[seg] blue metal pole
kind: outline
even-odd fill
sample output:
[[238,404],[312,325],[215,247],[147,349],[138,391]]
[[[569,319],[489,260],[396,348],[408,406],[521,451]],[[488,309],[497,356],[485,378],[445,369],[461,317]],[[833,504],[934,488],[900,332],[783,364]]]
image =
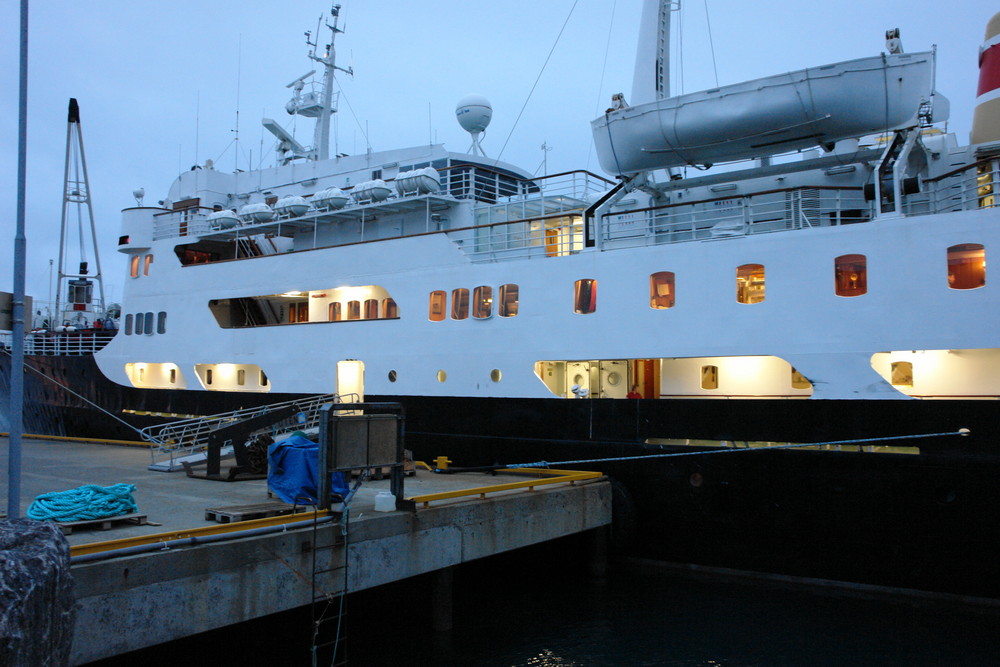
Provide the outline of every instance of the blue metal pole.
[[21,446],[22,442],[24,391],[24,337],[25,261],[26,250],[25,221],[26,144],[27,124],[28,0],[21,0],[20,11],[19,119],[18,128],[18,163],[16,217],[16,230],[14,242],[13,309],[13,333],[11,367],[10,426],[8,468],[8,504],[7,514],[10,519],[20,517]]

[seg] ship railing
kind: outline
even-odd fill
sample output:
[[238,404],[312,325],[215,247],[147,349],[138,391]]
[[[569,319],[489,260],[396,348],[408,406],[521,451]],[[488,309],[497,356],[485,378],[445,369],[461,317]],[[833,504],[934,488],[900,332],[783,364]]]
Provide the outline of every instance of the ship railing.
[[939,213],[976,210],[995,207],[1000,202],[997,198],[1000,193],[1000,158],[995,157],[980,160],[931,179],[923,180],[922,194],[906,196],[903,211],[914,215],[922,212]]
[[175,469],[175,463],[184,458],[201,454],[207,450],[209,436],[219,428],[235,425],[242,421],[261,416],[274,411],[291,407],[295,411],[291,416],[252,432],[249,437],[265,433],[272,436],[294,430],[306,430],[318,428],[321,406],[332,403],[357,403],[361,399],[355,394],[325,394],[211,415],[175,421],[146,427],[140,430],[141,438],[150,443],[152,465],[161,466],[165,469]]
[[[81,356],[94,354],[104,348],[115,336],[116,330],[104,332],[52,333],[27,333],[24,337],[24,354],[36,356]],[[12,348],[12,333],[0,333],[0,345],[7,349]]]
[[856,187],[800,187],[767,191],[744,195],[738,194],[690,202],[629,210],[614,210],[602,219],[600,234],[602,246],[606,249],[691,241],[704,241],[774,232],[866,222],[871,219],[871,207],[864,197],[863,189]]
[[195,206],[173,211],[168,211],[154,215],[153,232],[153,239],[158,240],[192,236],[196,237],[208,233],[211,229],[211,225],[207,218],[208,214],[212,213],[213,209],[199,206]]
[[575,208],[559,213],[525,219],[479,225],[448,231],[448,236],[473,262],[501,261],[514,259],[558,257],[577,253],[584,248],[583,219],[584,208]]

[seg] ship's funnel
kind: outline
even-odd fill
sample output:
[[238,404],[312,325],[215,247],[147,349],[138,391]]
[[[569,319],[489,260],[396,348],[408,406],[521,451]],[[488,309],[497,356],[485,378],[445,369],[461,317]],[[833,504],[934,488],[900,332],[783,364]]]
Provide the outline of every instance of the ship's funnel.
[[976,104],[974,112],[972,130],[970,139],[972,144],[976,144],[1000,141],[1000,13],[996,13],[988,22],[983,43],[980,50],[979,61],[980,70]]

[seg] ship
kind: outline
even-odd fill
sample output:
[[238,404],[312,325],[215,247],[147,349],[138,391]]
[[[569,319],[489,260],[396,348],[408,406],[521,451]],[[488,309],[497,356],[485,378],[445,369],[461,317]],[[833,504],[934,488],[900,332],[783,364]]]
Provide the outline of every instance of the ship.
[[[936,51],[904,52],[897,30],[889,30],[882,54],[672,97],[665,58],[673,2],[645,1],[632,95],[618,94],[590,128],[605,176],[581,170],[542,176],[486,156],[478,140],[493,117],[488,99],[472,94],[457,103],[456,118],[473,140],[464,154],[433,144],[347,156],[329,152],[330,120],[335,110],[340,6],[332,6],[327,49],[308,43],[320,78],[299,77],[285,110],[316,121],[313,144],[305,145],[271,118],[262,121],[279,146],[274,167],[226,173],[207,162],[180,174],[159,204],[124,209],[118,246],[128,270],[119,333],[94,355],[29,354],[25,431],[133,439],[139,429],[164,421],[333,393],[404,405],[407,447],[421,460],[445,456],[462,467],[556,464],[602,470],[615,481],[616,544],[628,552],[664,560],[997,597],[1000,583],[990,555],[1000,536],[1000,337],[996,323],[1000,288],[987,271],[987,256],[1000,247],[1000,141],[999,14],[988,23],[972,142],[964,146],[945,129],[949,101],[936,90]],[[7,387],[9,357],[1,357],[0,386]]]

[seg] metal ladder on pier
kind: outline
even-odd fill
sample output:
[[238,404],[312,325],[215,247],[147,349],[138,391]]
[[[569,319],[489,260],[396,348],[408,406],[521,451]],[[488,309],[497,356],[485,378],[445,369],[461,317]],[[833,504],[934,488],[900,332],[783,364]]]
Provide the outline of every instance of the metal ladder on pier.
[[348,514],[346,510],[329,530],[319,530],[319,525],[314,519],[311,547],[311,618],[312,628],[311,661],[312,667],[324,666],[337,667],[347,664],[345,647],[347,638],[344,632],[346,612],[345,604],[348,587],[348,551],[347,546],[348,524]]
[[250,433],[249,438],[263,432],[272,435],[288,431],[316,428],[319,423],[320,408],[326,404],[358,401],[355,394],[326,394],[223,413],[170,422],[141,429],[140,434],[143,439],[152,444],[149,470],[170,472],[182,469],[184,462],[197,463],[206,460],[209,440],[213,433],[221,428],[228,427],[278,411],[287,411],[289,416]]

